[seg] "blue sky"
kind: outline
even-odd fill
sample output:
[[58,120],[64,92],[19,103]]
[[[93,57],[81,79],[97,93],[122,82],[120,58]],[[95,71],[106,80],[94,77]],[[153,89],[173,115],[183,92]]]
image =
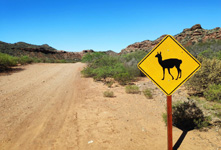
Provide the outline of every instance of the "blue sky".
[[140,0],[0,0],[0,14],[1,18],[0,25],[0,41],[11,43],[22,41],[25,42],[38,45],[47,44],[59,50],[74,51],[81,51],[85,49],[93,49],[97,51],[113,50],[117,52],[131,44],[145,40],[154,40],[164,34],[169,34],[174,35],[180,33],[185,28],[189,28],[194,25],[200,23],[204,29],[210,29],[221,26],[221,0],[178,0],[172,1],[160,0],[156,1]]

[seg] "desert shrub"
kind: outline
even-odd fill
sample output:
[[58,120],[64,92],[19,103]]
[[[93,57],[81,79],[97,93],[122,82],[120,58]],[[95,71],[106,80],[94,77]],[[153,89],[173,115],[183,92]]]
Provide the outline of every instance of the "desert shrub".
[[204,92],[204,94],[207,100],[212,101],[216,101],[221,103],[221,84],[215,85],[217,84],[211,84],[213,85],[209,85],[209,86]]
[[132,80],[133,80],[134,77],[130,74],[127,72],[121,72],[123,73],[116,74],[115,73],[114,78],[117,82],[118,81],[119,84],[124,85],[125,85]]
[[50,58],[43,58],[42,61],[44,63],[56,63],[57,61],[57,60]]
[[34,62],[33,58],[26,56],[21,56],[18,60],[19,63],[22,64],[28,64]]
[[[184,131],[190,131],[188,130],[198,129],[209,126],[210,125],[209,121],[211,121],[211,118],[209,117],[205,117],[201,109],[192,101],[187,101],[189,102],[179,102],[173,105],[172,108],[172,112],[173,126],[175,126],[180,129]],[[164,115],[163,113],[163,118],[166,124],[167,124],[167,117],[166,112]]]
[[[115,75],[119,75],[120,74],[125,73],[127,72],[123,65],[124,64],[118,63],[113,64],[115,65],[108,65],[108,62],[105,63],[107,64],[103,63],[103,66],[98,67],[93,70],[94,76],[92,77],[96,80],[106,79],[108,77],[114,77],[115,80],[120,82],[122,77],[117,79],[116,77],[115,79]],[[124,80],[123,78],[122,80]]]
[[219,52],[218,51],[216,55],[217,59],[221,60],[221,51],[220,51]]
[[134,85],[127,85],[125,88],[126,93],[133,94],[135,94],[140,93],[139,88],[138,86]]
[[107,66],[105,66],[103,67],[97,68],[93,70],[94,77],[93,75],[94,80],[99,81],[100,80],[108,78],[106,77],[111,77],[112,76],[112,72],[110,71],[113,69]]
[[82,73],[84,77],[92,77],[96,74],[93,74],[93,68],[87,67],[86,67],[80,72]]
[[113,67],[117,65],[119,65],[120,62],[118,58],[113,56],[103,55],[103,56],[99,58],[100,59],[95,58],[90,65],[91,67],[96,68],[102,67],[104,66],[109,67]]
[[210,48],[207,49],[199,53],[199,56],[211,59],[214,58],[221,59],[221,51],[215,52]]
[[62,60],[59,60],[56,62],[61,63],[67,63],[68,61],[64,59],[60,59]]
[[202,57],[210,59],[215,58],[221,60],[221,51],[217,51],[217,52],[214,51],[210,48],[207,49],[199,53],[199,56]]
[[110,81],[106,81],[105,83],[110,89],[114,83],[114,81],[112,80]]
[[[118,57],[114,56],[109,56],[105,54],[101,53],[97,53],[94,57],[93,54],[87,54],[85,55],[90,55],[90,57],[86,57],[87,59],[85,60],[90,60],[87,62],[90,62],[87,67],[82,70],[82,74],[86,77],[93,77],[95,81],[96,80],[107,80],[105,79],[109,77],[113,78],[121,84],[123,85],[132,80],[133,79],[133,75],[131,75],[125,66],[120,62]],[[90,59],[93,57],[95,59]]]
[[107,54],[100,52],[95,52],[93,53],[88,53],[83,56],[81,60],[82,62],[86,63],[90,63],[101,58],[105,55]]
[[34,57],[32,58],[34,63],[38,63],[42,62],[42,59]]
[[82,70],[82,74],[86,77],[92,77],[96,80],[104,80],[109,77],[114,78],[114,80],[118,82],[119,84],[124,85],[128,84],[130,81],[134,80],[134,77],[139,76],[140,76],[140,72],[138,68],[137,69],[137,64],[146,54],[146,52],[142,51],[137,51],[139,52],[135,52],[119,56],[113,55],[115,56],[111,56],[101,52],[89,53],[83,56],[82,61],[88,63],[88,66]]
[[211,39],[208,40],[204,42],[199,42],[195,44],[188,47],[186,47],[190,53],[194,55],[196,58],[199,55],[203,56],[207,58],[220,58],[219,55],[220,57],[221,41],[221,40],[209,40]]
[[134,52],[122,55],[121,57],[120,55],[120,60],[124,65],[127,69],[130,74],[134,76],[141,76],[142,74],[140,70],[138,69],[137,65],[144,57],[145,55],[146,57],[147,52],[141,51],[138,51]]
[[164,122],[167,127],[167,113],[163,113],[162,116]]
[[149,89],[145,89],[143,92],[143,94],[144,94],[146,98],[150,99],[153,98],[151,89],[147,88]]
[[18,62],[18,58],[16,57],[11,56],[7,54],[0,53],[0,70],[4,69],[8,67],[15,66]]
[[217,85],[221,83],[221,60],[215,59],[216,58],[212,59],[199,58],[199,59],[202,63],[202,67],[193,75],[187,83],[187,87],[196,91],[200,93],[203,93],[211,84],[215,84]]
[[221,120],[221,111],[220,111],[215,114],[218,118],[220,118]]
[[111,91],[107,90],[109,91],[105,91],[103,94],[104,97],[114,97],[114,93],[115,92]]
[[134,58],[133,58],[127,62],[123,62],[123,63],[125,67],[131,75],[136,76],[136,77],[140,76],[140,71],[137,66],[137,65],[139,61],[138,61]]
[[138,62],[142,60],[144,57],[145,56],[147,55],[147,52],[143,51],[135,51],[137,52],[128,53],[121,56],[121,58],[120,58],[122,62],[128,62],[132,60],[133,59],[134,59]]

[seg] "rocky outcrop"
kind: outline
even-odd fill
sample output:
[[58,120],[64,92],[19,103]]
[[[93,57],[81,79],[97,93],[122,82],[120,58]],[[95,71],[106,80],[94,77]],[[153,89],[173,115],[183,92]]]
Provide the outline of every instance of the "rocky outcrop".
[[108,50],[104,52],[106,53],[106,54],[110,56],[117,56],[119,54],[111,50]]
[[25,51],[27,55],[31,57],[38,57],[40,58],[45,57],[57,59],[62,59],[77,60],[81,59],[83,55],[83,52],[69,52],[61,50],[49,50],[42,48],[20,48],[20,50],[24,52],[21,53],[25,53]]
[[13,44],[2,42],[0,40],[0,52],[8,54],[14,56],[19,56],[26,55],[31,57],[44,58],[63,59],[77,60],[81,59],[84,53],[85,52],[69,52],[61,50],[57,50],[50,46],[46,44],[40,45],[34,45],[23,42],[18,42]]
[[[35,52],[40,52],[46,54],[55,54],[57,51],[48,50],[44,48],[40,47],[41,48],[17,48],[20,49],[22,51]],[[15,49],[14,47],[13,49]]]
[[83,49],[82,54],[90,53],[94,52],[94,50],[90,50],[92,49],[88,50],[84,50]]
[[[199,42],[204,42],[208,40],[220,39],[221,41],[221,28],[219,27],[210,30],[204,29],[202,28],[200,24],[196,24],[190,28],[184,29],[183,32],[179,33],[173,37],[177,40],[185,47],[193,45]],[[140,50],[147,51],[147,52],[153,49],[166,35],[163,35],[157,39],[153,41],[147,40],[141,42],[137,42],[133,44],[130,45],[124,49],[121,50],[121,54],[129,53],[131,52]]]
[[203,29],[202,28],[200,24],[197,24],[193,26],[189,29],[192,31],[199,29]]

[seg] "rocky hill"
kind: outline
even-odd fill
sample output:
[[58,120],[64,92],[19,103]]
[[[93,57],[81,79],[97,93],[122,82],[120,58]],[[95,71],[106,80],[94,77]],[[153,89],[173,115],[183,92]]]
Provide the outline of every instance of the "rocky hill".
[[2,42],[0,40],[0,51],[1,53],[5,53],[14,56],[22,56],[26,55],[32,57],[43,58],[62,59],[78,60],[82,57],[84,53],[90,52],[93,50],[85,50],[81,52],[69,52],[60,50],[56,50],[56,49],[46,44],[40,45],[36,45],[30,44],[23,42],[18,42],[13,44]]
[[[191,47],[195,45],[195,44],[202,43],[213,40],[221,40],[221,30],[220,26],[210,30],[204,29],[202,28],[200,24],[197,24],[189,28],[184,29],[181,33],[180,33],[174,36],[174,38],[180,42],[184,47]],[[128,46],[127,47],[127,48],[121,50],[121,54],[129,53],[134,51],[143,50],[148,52],[149,51],[153,49],[166,35],[163,35],[157,39],[153,41],[147,40],[141,42],[137,42]]]

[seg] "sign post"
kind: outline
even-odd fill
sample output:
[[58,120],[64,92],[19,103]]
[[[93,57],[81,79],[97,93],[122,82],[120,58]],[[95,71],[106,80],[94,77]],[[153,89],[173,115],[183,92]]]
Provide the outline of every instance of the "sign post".
[[172,150],[173,149],[172,138],[172,94],[185,82],[198,70],[201,66],[200,62],[189,53],[179,42],[170,35],[166,35],[154,48],[154,49],[149,52],[138,64],[138,68],[164,92],[167,96],[167,114],[168,142],[168,150]]
[[168,150],[172,150],[173,148],[172,133],[172,95],[168,96],[167,97],[167,128],[168,142]]

